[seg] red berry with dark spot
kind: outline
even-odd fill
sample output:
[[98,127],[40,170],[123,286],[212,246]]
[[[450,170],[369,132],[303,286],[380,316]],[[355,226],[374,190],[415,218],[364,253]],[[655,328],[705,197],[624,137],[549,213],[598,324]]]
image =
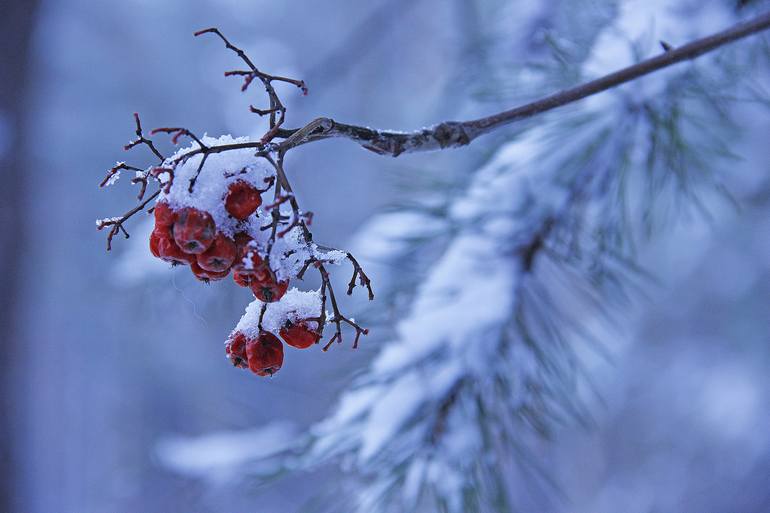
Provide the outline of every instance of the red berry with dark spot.
[[197,263],[204,270],[212,272],[222,272],[230,269],[236,258],[237,254],[237,250],[235,242],[221,233],[219,233],[209,248],[204,252],[197,256]]
[[157,229],[162,227],[170,230],[175,221],[175,213],[166,202],[158,202],[154,208],[155,228]]
[[248,368],[246,349],[248,338],[241,332],[236,332],[229,338],[225,345],[225,350],[227,357],[232,363],[235,366],[243,369]]
[[214,272],[206,270],[200,267],[197,261],[193,261],[190,265],[192,271],[194,275],[197,279],[206,283],[213,281],[217,281],[225,278],[229,273],[229,268],[223,271],[219,272]]
[[233,265],[235,282],[242,287],[249,287],[259,282],[265,281],[270,279],[270,272],[267,265],[259,254],[256,249],[247,246],[242,249]]
[[174,265],[186,265],[195,263],[195,256],[187,254],[180,249],[173,238],[164,230],[154,230],[150,238],[150,251],[159,258]]
[[297,323],[288,322],[279,332],[282,339],[290,346],[300,349],[304,349],[309,347],[318,342],[320,336],[317,332],[310,328],[307,321],[301,321]]
[[237,180],[228,186],[228,192],[225,199],[225,209],[234,218],[240,220],[246,220],[262,203],[260,191],[251,184],[243,180]]
[[267,332],[261,332],[257,339],[247,341],[246,347],[246,351],[249,369],[253,372],[260,376],[271,376],[277,372],[281,367],[283,362],[283,346],[280,340],[274,334]]
[[246,273],[239,271],[234,271],[233,276],[234,281],[241,287],[250,287],[252,282],[256,280],[252,274]]
[[268,303],[279,301],[287,291],[289,283],[288,281],[283,281],[277,282],[271,278],[254,282],[249,286],[256,298],[263,302]]
[[216,235],[216,230],[215,223],[211,215],[204,211],[189,207],[186,207],[177,211],[176,220],[173,227],[173,237],[179,247],[185,252],[191,254],[200,254],[207,250],[211,245]]

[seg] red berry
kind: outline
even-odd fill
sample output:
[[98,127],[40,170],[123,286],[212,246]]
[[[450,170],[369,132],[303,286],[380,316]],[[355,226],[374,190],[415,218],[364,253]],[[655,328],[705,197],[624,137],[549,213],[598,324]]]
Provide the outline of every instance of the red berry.
[[170,230],[175,221],[175,213],[166,202],[158,202],[154,208],[155,228],[157,229],[162,227]]
[[163,234],[156,229],[151,234],[149,240],[149,245],[151,253],[154,257],[159,258],[161,257],[159,249],[159,243],[161,238],[163,238]]
[[236,243],[236,247],[238,247],[238,255],[234,264],[237,270],[259,274],[264,266],[265,267],[264,261],[256,248],[249,245],[248,244],[240,246]]
[[262,203],[260,191],[251,184],[243,180],[237,180],[228,186],[228,192],[225,199],[225,209],[234,218],[240,220],[246,220]]
[[189,207],[178,210],[173,228],[173,237],[179,247],[185,252],[191,254],[201,254],[211,245],[216,235],[216,228],[215,223],[211,215],[204,211]]
[[236,283],[243,287],[249,287],[258,282],[266,281],[270,279],[270,272],[268,267],[255,248],[251,248],[246,245],[241,251],[233,266],[235,271],[233,276]]
[[203,270],[214,272],[222,272],[228,270],[236,259],[237,253],[236,245],[234,241],[219,233],[209,248],[204,252],[197,256],[197,263]]
[[251,236],[245,232],[237,232],[234,236],[234,241],[239,251],[239,253],[247,248],[249,243],[253,240]]
[[195,259],[194,255],[190,255],[183,252],[177,245],[172,237],[163,230],[154,230],[150,238],[150,251],[159,258],[174,265],[180,264],[185,265],[194,263]]
[[228,358],[233,364],[235,366],[241,368],[248,368],[246,351],[246,347],[248,340],[244,334],[240,332],[236,332],[234,335],[233,333],[226,343],[225,348],[226,354]]
[[246,273],[239,271],[234,271],[233,276],[234,281],[241,287],[249,287],[254,280],[254,276],[252,274]]
[[268,278],[268,273],[265,265],[261,265],[255,269],[246,270],[241,268],[241,269],[234,271],[233,276],[234,281],[239,285],[243,287],[252,287]]
[[268,303],[279,301],[287,291],[289,283],[288,281],[283,281],[277,282],[271,278],[267,280],[262,280],[251,283],[250,287],[256,298],[263,302]]
[[194,275],[197,279],[206,283],[210,281],[217,281],[225,278],[229,273],[229,268],[223,271],[219,272],[214,272],[206,270],[200,267],[197,261],[193,261],[190,265],[192,271]]
[[246,345],[246,351],[249,369],[253,372],[260,376],[271,376],[277,372],[281,367],[283,362],[283,346],[279,339],[271,333],[267,332],[261,332],[257,339],[248,341]]
[[320,335],[308,326],[307,321],[301,321],[297,323],[288,322],[280,331],[280,335],[287,344],[298,349],[304,349],[309,347],[318,342]]

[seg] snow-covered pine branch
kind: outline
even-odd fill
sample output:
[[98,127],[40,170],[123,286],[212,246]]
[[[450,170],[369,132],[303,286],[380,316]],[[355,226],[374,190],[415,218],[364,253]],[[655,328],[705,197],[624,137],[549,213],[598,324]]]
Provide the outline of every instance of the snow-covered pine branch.
[[[532,433],[547,434],[554,423],[586,418],[582,400],[588,382],[581,377],[581,358],[608,345],[609,322],[648,275],[634,264],[635,247],[661,223],[671,222],[678,214],[701,207],[702,196],[721,192],[718,175],[729,157],[730,141],[739,133],[730,113],[730,100],[748,90],[735,84],[736,70],[744,74],[762,50],[761,43],[664,72],[539,120],[537,125],[504,146],[474,176],[466,193],[452,202],[444,219],[424,218],[425,227],[442,223],[450,241],[438,260],[428,267],[405,317],[398,324],[395,337],[341,398],[335,411],[316,426],[294,465],[310,468],[334,460],[350,475],[347,489],[359,511],[506,511],[515,485],[505,470],[525,459]],[[703,35],[711,29],[706,20],[731,21],[733,14],[720,3],[693,7],[656,2],[646,4],[625,2],[597,37],[581,71],[588,78],[657,50],[657,40],[690,30],[689,36]],[[411,237],[422,221],[417,216],[405,225],[405,237]]]

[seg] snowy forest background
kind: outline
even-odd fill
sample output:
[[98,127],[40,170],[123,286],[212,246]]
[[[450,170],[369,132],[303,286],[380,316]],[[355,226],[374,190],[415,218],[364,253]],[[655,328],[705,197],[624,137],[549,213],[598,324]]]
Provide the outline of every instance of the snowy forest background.
[[[93,220],[125,210],[136,194],[125,182],[104,194],[96,186],[132,135],[131,112],[140,111],[147,126],[182,124],[200,133],[254,135],[265,130],[247,110],[254,97],[239,95],[237,82],[221,77],[235,59],[218,44],[193,39],[193,30],[218,25],[265,70],[305,79],[311,95],[285,94],[291,127],[321,115],[380,128],[411,129],[448,119],[467,119],[501,110],[660,52],[659,39],[676,46],[770,8],[767,1],[411,0],[350,1],[128,0],[122,2],[4,0],[0,34],[0,198],[2,382],[0,510],[24,512],[418,511],[690,512],[770,511],[770,112],[769,35],[755,36],[709,56],[478,140],[465,149],[392,158],[377,157],[344,140],[315,143],[292,153],[290,175],[303,204],[315,213],[315,239],[353,250],[367,267],[379,297],[373,305],[351,301],[347,306],[373,329],[357,351],[344,346],[292,353],[292,363],[270,380],[235,371],[224,360],[223,340],[241,314],[249,292],[221,284],[202,286],[181,270],[170,270],[146,253],[147,224],[107,255]],[[563,213],[606,235],[612,252],[569,222],[548,233],[553,254],[526,270],[518,245]],[[631,221],[618,222],[615,178],[622,167],[629,179]],[[648,163],[650,132],[658,134],[660,162]],[[509,320],[525,305],[528,330]],[[540,286],[550,291],[546,303],[532,303]],[[586,190],[571,188],[577,177],[590,176]],[[509,340],[511,351],[498,354],[497,340]],[[674,111],[702,123],[684,126]],[[543,307],[553,320],[532,320]],[[576,243],[585,257],[569,260]]]

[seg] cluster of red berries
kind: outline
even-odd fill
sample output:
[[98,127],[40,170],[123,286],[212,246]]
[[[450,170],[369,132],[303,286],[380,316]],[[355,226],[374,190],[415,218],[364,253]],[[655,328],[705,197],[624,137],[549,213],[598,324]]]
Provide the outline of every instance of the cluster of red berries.
[[[232,271],[234,281],[240,286],[250,288],[257,299],[264,303],[278,302],[288,290],[289,280],[280,280],[245,228],[238,230],[230,238],[217,228],[216,222],[210,213],[194,207],[172,208],[168,202],[161,200],[154,209],[155,226],[150,238],[150,250],[154,256],[175,265],[188,265],[195,277],[204,282],[223,279]],[[271,376],[281,368],[283,361],[283,341],[290,346],[301,349],[307,348],[318,342],[321,337],[316,328],[318,321],[309,319],[299,320],[286,320],[277,332],[281,338],[268,331],[260,330],[257,336],[251,337],[240,331],[233,332],[226,343],[226,355],[236,367],[249,369],[260,376]],[[241,227],[249,223],[242,223],[255,213],[262,203],[261,191],[245,180],[237,180],[230,184],[223,199],[225,210]]]
[[[304,81],[265,74],[257,70],[243,51],[231,44],[219,30],[210,27],[195,34],[215,33],[247,64],[251,71],[231,71],[224,74],[244,77],[243,92],[254,82],[263,84],[273,109],[263,111],[252,107],[253,113],[271,113],[269,130],[258,140],[227,135],[215,138],[205,135],[200,139],[184,127],[162,127],[152,130],[150,134],[163,133],[171,135],[171,142],[176,145],[183,136],[193,142],[167,158],[160,153],[152,140],[146,137],[138,114],[134,114],[136,138],[123,147],[126,151],[142,145],[160,159],[160,164],[145,169],[118,162],[101,182],[102,187],[114,184],[122,171],[136,172],[130,183],[141,185],[138,196],[139,204],[121,216],[96,220],[97,229],[109,228],[107,247],[109,252],[114,235],[130,236],[123,225],[129,218],[145,210],[155,198],[154,215],[155,225],[149,240],[150,251],[155,257],[175,265],[187,265],[197,279],[204,282],[222,280],[232,273],[235,283],[251,290],[256,299],[247,306],[245,313],[226,342],[226,354],[232,364],[263,376],[271,376],[282,367],[285,343],[301,350],[320,342],[326,322],[334,323],[336,332],[324,347],[325,352],[335,341],[341,343],[343,323],[356,330],[353,348],[368,331],[340,313],[326,265],[336,265],[346,258],[353,264],[353,274],[347,290],[348,296],[358,284],[368,289],[370,301],[374,298],[369,279],[351,254],[314,244],[309,228],[312,213],[300,211],[282,164],[286,151],[306,141],[316,130],[313,122],[289,137],[280,133],[286,110],[272,85],[275,81],[293,84],[307,94]],[[312,264],[319,272],[323,284],[318,291],[288,290],[290,280],[301,279]],[[274,204],[263,207],[261,195],[272,188],[275,194]],[[159,189],[146,198],[147,186],[157,181]],[[325,311],[328,297],[332,313]]]
[[[192,207],[184,207],[174,211],[167,202],[159,202],[154,209],[155,225],[149,242],[151,253],[156,257],[176,265],[189,265],[194,276],[200,280],[206,282],[224,279],[232,269],[234,281],[239,285],[250,288],[258,300],[265,302],[277,302],[285,293],[288,287],[288,281],[279,281],[274,272],[252,244],[252,237],[244,231],[236,232],[232,239],[219,231],[213,218],[208,212]],[[255,212],[262,202],[261,191],[247,181],[237,180],[230,185],[224,199],[225,209],[230,216],[239,221],[244,221]]]
[[[245,369],[247,368],[259,376],[272,376],[281,368],[284,356],[282,343],[280,339],[268,331],[262,331],[255,337],[250,337],[239,330],[230,335],[225,347],[226,354],[234,366]],[[306,349],[319,341],[320,335],[310,327],[310,321],[303,321],[295,322],[287,321],[279,333],[281,338],[290,346],[300,349]]]

